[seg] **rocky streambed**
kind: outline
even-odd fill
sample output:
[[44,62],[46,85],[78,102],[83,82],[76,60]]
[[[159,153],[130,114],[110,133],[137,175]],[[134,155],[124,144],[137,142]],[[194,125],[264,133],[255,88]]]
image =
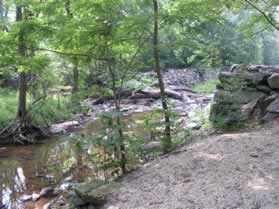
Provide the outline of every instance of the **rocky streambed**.
[[[220,70],[206,72],[202,77],[195,69],[188,68],[186,69],[170,69],[163,72],[164,79],[166,88],[170,95],[174,95],[169,97],[169,102],[171,110],[184,117],[194,110],[197,110],[206,107],[210,102],[213,96],[209,94],[199,94],[191,89],[194,84],[201,83],[211,79],[216,79]],[[155,110],[161,109],[161,104],[159,94],[159,89],[151,85],[139,91],[135,91],[124,89],[121,90],[121,111],[125,116],[136,113],[151,112]],[[87,115],[81,115],[77,117],[77,120],[52,125],[50,131],[55,134],[63,133],[67,133],[68,131],[75,130],[82,128],[82,123],[85,121],[96,120],[105,112],[112,112],[115,108],[113,97],[105,98],[88,98],[82,103],[86,106],[90,107],[90,110]],[[147,72],[145,73],[141,73],[136,77],[140,82],[142,78],[156,79],[156,74],[152,72]],[[147,94],[153,94],[153,97]],[[136,93],[139,97],[135,96]]]

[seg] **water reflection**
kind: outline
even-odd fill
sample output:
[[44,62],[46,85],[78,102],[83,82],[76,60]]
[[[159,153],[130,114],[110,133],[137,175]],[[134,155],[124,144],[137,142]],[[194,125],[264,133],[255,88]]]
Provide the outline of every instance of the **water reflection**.
[[34,145],[23,147],[8,147],[4,150],[0,150],[0,173],[1,177],[0,179],[1,203],[0,208],[11,209],[22,209],[26,207],[21,203],[20,198],[23,194],[39,193],[42,188],[49,186],[54,186],[62,182],[66,177],[73,176],[75,180],[80,181],[103,178],[103,173],[96,172],[96,167],[91,157],[90,153],[91,145],[86,152],[80,150],[77,145],[77,141],[80,140],[80,135],[77,134],[71,137],[62,137],[53,139],[44,144],[38,145]]
[[18,192],[23,192],[26,188],[25,181],[26,179],[24,175],[23,169],[20,167],[19,166],[16,170],[16,176],[14,177],[15,187],[15,191]]
[[26,187],[26,179],[24,175],[23,168],[19,166],[21,165],[15,160],[1,160],[0,163],[0,167],[1,177],[0,181],[1,185],[0,188],[2,193],[1,197],[2,201],[1,199],[2,204],[0,208],[10,209],[14,208],[18,208],[20,209],[20,207],[15,207],[15,203],[13,202],[17,202],[17,198],[12,194],[19,193],[25,191]]
[[[57,137],[47,141],[43,144],[26,146],[13,146],[0,149],[0,188],[1,194],[0,208],[11,209],[25,209],[20,200],[20,197],[24,194],[32,195],[34,193],[39,193],[42,188],[50,186],[55,186],[62,182],[67,177],[71,176],[77,181],[83,181],[95,179],[103,179],[111,174],[106,171],[98,170],[98,164],[96,158],[96,153],[101,154],[103,153],[101,149],[96,151],[96,147],[92,144],[88,142],[86,150],[82,149],[78,146],[78,142],[82,141],[87,143],[86,140],[91,140],[102,130],[102,126],[101,122],[97,120],[88,124],[87,128],[81,133],[72,134],[71,136]],[[142,120],[145,115],[139,115],[139,117],[132,117],[126,118],[128,124],[127,131],[132,131],[137,134],[144,134],[142,127],[137,129],[137,123],[134,121]]]
[[12,207],[12,203],[11,199],[12,199],[11,197],[13,192],[12,191],[10,188],[5,185],[3,185],[4,190],[3,188],[2,193],[2,208],[3,208],[7,207],[5,208],[10,209]]

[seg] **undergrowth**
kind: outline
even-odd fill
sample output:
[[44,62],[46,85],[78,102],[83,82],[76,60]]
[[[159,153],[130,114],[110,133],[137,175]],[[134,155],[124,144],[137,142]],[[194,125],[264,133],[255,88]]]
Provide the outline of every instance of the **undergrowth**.
[[[50,96],[40,101],[33,105],[31,105],[33,101],[29,96],[28,101],[28,110],[31,117],[33,123],[40,126],[44,126],[49,125],[56,122],[60,122],[72,118],[74,113],[80,112],[81,107],[77,103],[73,102],[72,98],[69,94],[69,96]],[[15,121],[16,117],[18,101],[18,94],[15,90],[7,89],[0,89],[0,129],[7,127]]]
[[43,126],[52,124],[53,123],[64,121],[69,119],[72,118],[74,113],[78,107],[75,107],[75,103],[71,101],[71,96],[52,96],[47,98],[41,102],[31,107],[31,112],[32,120],[35,124],[39,125],[43,125]]
[[199,83],[193,86],[193,90],[198,93],[213,93],[216,89],[217,84],[218,86],[219,81],[217,80],[212,79],[202,83]]
[[1,111],[0,118],[0,128],[6,127],[7,126],[13,122],[15,120],[17,108],[17,101],[18,103],[17,95],[16,91],[8,89],[0,89],[0,113]]

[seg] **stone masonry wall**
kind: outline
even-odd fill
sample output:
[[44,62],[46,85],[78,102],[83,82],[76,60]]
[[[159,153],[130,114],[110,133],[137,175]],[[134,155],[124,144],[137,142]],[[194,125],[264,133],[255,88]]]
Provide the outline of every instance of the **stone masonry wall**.
[[229,72],[221,72],[219,75],[220,84],[217,86],[217,90],[214,97],[210,115],[210,119],[215,127],[224,127],[228,128],[251,121],[267,121],[279,117],[279,66],[247,65],[233,65]]

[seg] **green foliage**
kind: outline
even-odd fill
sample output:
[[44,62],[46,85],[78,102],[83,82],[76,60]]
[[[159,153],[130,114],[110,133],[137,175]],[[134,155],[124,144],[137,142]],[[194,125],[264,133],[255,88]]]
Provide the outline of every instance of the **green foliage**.
[[156,85],[156,83],[157,83],[155,78],[153,77],[145,76],[140,79],[129,79],[128,81],[124,82],[123,87],[126,88],[133,90],[142,90],[148,87],[152,87]]
[[[0,14],[0,84],[4,86],[11,80],[17,78],[18,72],[27,72],[31,82],[28,91],[30,98],[48,98],[38,107],[32,107],[33,111],[32,115],[37,123],[42,123],[45,119],[50,122],[54,122],[68,118],[74,113],[85,110],[80,105],[80,100],[89,97],[113,96],[113,89],[125,87],[134,90],[139,90],[156,84],[155,80],[149,77],[135,78],[136,72],[153,68],[153,61],[152,36],[150,32],[153,27],[153,8],[152,1],[122,0],[88,0],[70,1],[67,9],[64,1],[42,1],[28,0],[26,1],[5,1],[1,11],[10,11],[8,15]],[[278,4],[277,0],[258,1],[254,0],[247,1],[207,0],[184,0],[170,1],[159,1],[160,7],[159,19],[160,23],[159,48],[162,67],[179,67],[190,66],[196,68],[199,73],[203,73],[210,68],[229,65],[236,63],[243,64],[278,64],[279,56],[278,34],[272,33],[272,28],[276,29],[278,24],[276,8]],[[56,89],[60,86],[73,86],[73,70],[76,64],[80,74],[79,80],[81,92],[70,99],[53,97],[50,89]],[[217,81],[209,81],[204,84],[197,84],[193,89],[204,93],[213,93]],[[2,104],[8,105],[11,110],[2,114],[3,118],[7,118],[7,124],[14,115],[16,99],[4,101],[3,98]],[[15,10],[16,6],[23,6],[23,21],[14,20]],[[24,47],[25,55],[18,53],[19,45]],[[268,32],[260,33],[266,28]]]
[[[83,140],[79,141],[78,146],[82,149],[87,150],[89,146],[93,146],[90,152],[91,159],[94,161],[94,165],[97,167],[98,171],[103,171],[117,176],[121,174],[121,167],[122,161],[120,153],[121,143],[124,142],[126,159],[126,162],[124,162],[129,168],[133,168],[137,166],[141,163],[142,157],[142,147],[143,143],[142,139],[134,134],[135,133],[124,132],[124,138],[120,138],[119,131],[120,127],[123,131],[126,127],[122,119],[122,114],[114,112],[104,112],[101,117],[101,127],[100,132],[96,135],[90,136],[90,140]],[[116,121],[118,117],[121,117],[122,124],[119,126]]]
[[[150,140],[153,141],[161,141],[161,143],[164,136],[163,130],[164,131],[165,124],[162,110],[157,110],[145,116],[144,125],[145,132],[150,133]],[[172,140],[173,144],[171,149],[173,149],[177,146],[184,144],[191,139],[192,133],[192,131],[188,129],[184,129],[186,128],[180,123],[181,118],[179,116],[176,112],[170,111],[171,124],[172,130]],[[159,153],[163,150],[156,150],[155,154],[156,152],[160,152]],[[169,104],[169,107],[172,107],[172,104]]]
[[[35,124],[43,126],[53,123],[58,122],[69,119],[73,116],[73,111],[74,107],[72,106],[70,97],[53,96],[41,101],[35,105],[33,105],[30,113],[33,120]],[[16,91],[8,89],[1,89],[0,96],[0,128],[4,128],[14,122],[16,117],[17,109],[18,96]]]
[[94,98],[98,98],[108,96],[112,96],[113,94],[112,90],[108,88],[97,86],[99,85],[94,85],[88,88],[89,89],[83,90],[80,94],[82,99],[83,98],[87,98],[89,97]]
[[215,89],[216,91],[216,87],[219,83],[219,81],[217,80],[208,80],[208,81],[201,83],[195,84],[192,89],[196,92],[201,93],[214,93]]
[[239,122],[239,121],[233,123],[229,123],[226,121],[225,120],[222,116],[220,116],[215,119],[214,124],[213,124],[215,129],[223,131],[233,131],[242,129],[248,126],[247,125],[247,124],[243,122]]
[[71,119],[72,118],[76,108],[72,102],[72,100],[70,96],[51,96],[51,97],[44,99],[35,105],[32,106],[31,113],[32,118],[34,123],[40,125],[45,125],[60,122]]
[[206,106],[208,107],[197,109],[198,110],[194,110],[193,114],[192,112],[192,117],[190,119],[194,122],[200,124],[201,124],[201,130],[208,130],[212,128],[212,124],[209,119],[210,117],[210,112],[211,106]]
[[193,134],[191,129],[183,129],[181,128],[173,137],[173,145],[174,147],[178,147],[182,145],[184,145],[189,142],[191,141]]
[[15,119],[16,118],[17,104],[18,101],[16,92],[14,90],[6,89],[0,89],[0,113],[1,111],[0,118],[0,128],[3,128],[11,124]]
[[263,56],[263,63],[267,65],[278,65],[279,63],[279,35],[276,33],[267,33],[267,32],[263,34],[262,38]]

